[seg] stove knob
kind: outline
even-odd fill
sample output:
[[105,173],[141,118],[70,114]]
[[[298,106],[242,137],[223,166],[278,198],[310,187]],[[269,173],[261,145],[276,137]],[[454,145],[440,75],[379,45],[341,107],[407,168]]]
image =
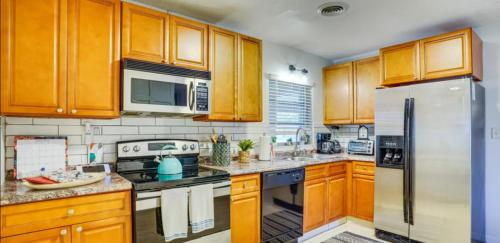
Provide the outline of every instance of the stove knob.
[[182,147],[182,150],[185,151],[188,149],[188,145],[186,144],[185,143]]
[[122,149],[122,151],[126,153],[130,151],[130,147],[128,146],[124,146]]
[[196,146],[195,144],[191,144],[190,147],[191,150],[195,150]]
[[135,152],[139,152],[140,151],[140,147],[137,145],[136,144],[133,148],[134,153]]

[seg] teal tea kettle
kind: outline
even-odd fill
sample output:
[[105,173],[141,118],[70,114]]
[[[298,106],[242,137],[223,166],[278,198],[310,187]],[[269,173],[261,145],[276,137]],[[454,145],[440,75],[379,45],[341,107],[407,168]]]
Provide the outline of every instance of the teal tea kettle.
[[[155,157],[155,161],[159,163],[157,170],[158,175],[160,181],[182,179],[182,165],[180,161],[176,157],[172,156],[171,151],[169,151],[178,149],[172,145],[165,145],[160,152],[160,156]],[[162,156],[164,151],[168,151],[168,154],[166,156]]]

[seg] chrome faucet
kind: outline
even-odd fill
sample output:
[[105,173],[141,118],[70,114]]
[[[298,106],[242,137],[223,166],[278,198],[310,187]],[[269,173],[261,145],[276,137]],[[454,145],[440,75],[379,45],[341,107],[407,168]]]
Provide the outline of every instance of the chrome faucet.
[[[307,133],[306,130],[300,127],[299,127],[296,132],[295,145],[294,149],[293,154],[294,157],[302,155],[304,151],[303,152],[300,148],[300,146],[303,140],[303,137],[308,134]],[[303,133],[302,137],[301,135],[299,141],[299,134],[301,130]]]

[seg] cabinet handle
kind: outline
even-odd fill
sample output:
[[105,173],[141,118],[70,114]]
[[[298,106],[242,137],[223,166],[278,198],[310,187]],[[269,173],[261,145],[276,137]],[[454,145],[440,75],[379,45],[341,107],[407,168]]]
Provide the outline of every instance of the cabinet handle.
[[72,114],[76,114],[77,112],[77,110],[76,109],[72,109],[71,112]]
[[82,226],[78,226],[76,229],[76,232],[80,233],[81,231],[82,233],[83,228],[82,230]]
[[61,108],[57,108],[56,110],[58,113],[62,113],[63,111],[63,109]]
[[66,235],[67,234],[67,230],[66,229],[62,229],[60,232],[60,235]]
[[70,209],[67,210],[67,215],[70,216],[74,214],[75,212],[75,210],[70,208]]
[[248,182],[244,182],[243,185],[244,190],[248,185]]

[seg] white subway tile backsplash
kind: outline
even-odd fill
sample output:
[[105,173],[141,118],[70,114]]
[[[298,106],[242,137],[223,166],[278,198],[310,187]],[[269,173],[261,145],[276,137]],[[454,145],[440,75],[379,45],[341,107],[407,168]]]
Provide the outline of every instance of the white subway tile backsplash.
[[122,135],[121,138],[122,141],[135,140],[152,139],[156,138],[155,137],[154,135]]
[[235,126],[235,123],[233,122],[211,122],[211,126],[220,127],[231,127]]
[[86,155],[87,153],[87,146],[85,145],[69,145],[68,148],[68,155]]
[[139,134],[155,134],[153,135],[160,134],[170,134],[171,128],[166,126],[146,126],[144,127],[139,127]]
[[156,120],[155,125],[162,126],[185,126],[186,122],[186,119],[182,118],[176,118],[160,117],[156,117]]
[[80,125],[80,119],[70,119],[52,118],[34,118],[33,120],[33,124],[38,125]]
[[205,127],[209,127],[211,126],[211,122],[198,121],[194,121],[191,119],[186,119],[185,122],[186,122],[185,125],[188,126],[192,126]]
[[119,118],[115,118],[117,119],[108,119],[104,120],[98,119],[83,119],[81,120],[81,124],[83,125],[88,122],[89,123],[92,125],[121,125],[121,119]]
[[5,150],[5,157],[8,158],[13,158],[15,153],[14,152],[14,147],[6,147]]
[[116,148],[117,148],[116,144],[104,144],[103,147],[104,152],[107,153],[116,153]]
[[138,127],[134,126],[103,126],[102,129],[102,134],[105,135],[113,135],[117,134],[118,135],[122,135],[124,134],[129,135],[138,134]]
[[171,129],[171,133],[174,134],[189,134],[198,133],[198,127],[174,127]]
[[6,124],[18,125],[29,124],[33,124],[33,118],[19,117],[6,117]]
[[5,139],[5,146],[14,146],[14,142],[15,136],[6,136]]
[[82,136],[67,136],[67,141],[68,145],[77,145],[82,144]]
[[155,138],[158,139],[185,139],[185,135],[183,134],[169,134],[167,135],[156,135]]
[[155,125],[155,118],[153,117],[122,117],[121,120],[121,125]]
[[207,133],[212,134],[214,130],[216,134],[222,133],[223,130],[222,127],[199,127],[198,129],[199,133]]
[[9,158],[5,159],[5,169],[8,170],[13,169],[14,167],[14,159],[12,158]]
[[77,126],[59,126],[59,135],[82,135],[83,133],[83,126],[79,125]]
[[85,155],[68,155],[68,165],[72,165],[87,164],[87,156]]
[[112,162],[112,163],[116,162],[117,156],[117,154],[115,153],[104,153],[103,158],[105,162]]
[[6,135],[41,135],[39,136],[48,135],[58,135],[58,126],[44,125],[7,125],[6,128]]
[[121,136],[119,135],[96,135],[98,136],[93,136],[93,142],[95,143],[112,144],[113,144],[121,140]]

